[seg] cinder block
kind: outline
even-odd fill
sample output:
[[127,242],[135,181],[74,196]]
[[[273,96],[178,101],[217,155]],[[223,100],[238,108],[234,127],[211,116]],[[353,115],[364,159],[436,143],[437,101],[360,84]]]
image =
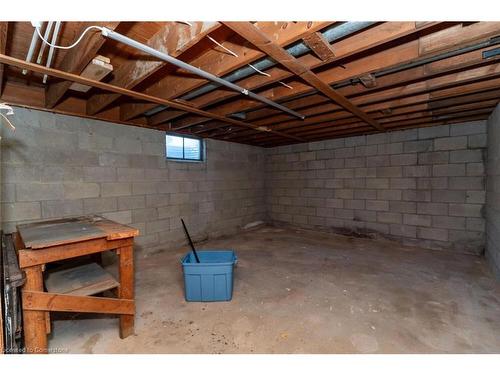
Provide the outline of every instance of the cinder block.
[[403,145],[402,141],[401,142],[396,143],[379,144],[377,148],[377,154],[380,155],[388,155],[399,154],[403,153]]
[[468,135],[475,134],[486,133],[486,121],[473,121],[475,122],[470,122],[458,124],[451,125],[450,130],[451,135],[454,136]]
[[448,230],[444,229],[434,228],[419,227],[417,230],[417,237],[422,239],[426,239],[438,241],[447,241],[448,239]]
[[65,200],[49,201],[45,201],[41,202],[42,216],[44,218],[58,218],[72,216],[78,216],[83,214],[83,200],[80,199],[76,200]]
[[466,221],[464,217],[439,216],[433,216],[432,219],[432,226],[436,228],[450,229],[454,229],[458,230],[467,228],[466,227]]
[[431,166],[423,165],[419,165],[417,166],[405,166],[403,169],[405,178],[406,177],[427,177],[431,176]]
[[[331,199],[326,199],[324,203],[324,207],[329,208],[343,208],[344,206],[344,201],[343,199],[339,199],[329,198]],[[319,205],[315,207],[321,207]]]
[[367,167],[377,167],[390,166],[390,157],[387,155],[379,155],[377,156],[370,156],[366,158],[366,163]]
[[308,151],[310,152],[301,152],[299,156],[300,156],[300,161],[305,161],[316,160],[316,153],[312,151]]
[[369,189],[388,189],[389,187],[389,179],[387,178],[367,178],[366,181],[366,187]]
[[353,199],[354,195],[354,193],[353,189],[336,189],[334,192],[334,196],[335,198],[344,199]]
[[84,181],[91,182],[112,182],[116,181],[116,167],[98,167],[92,166],[90,167],[83,167],[83,175]]
[[402,198],[402,190],[396,190],[384,189],[382,190],[377,190],[377,198],[375,199],[382,200],[401,200]]
[[420,226],[424,226],[428,227],[431,226],[431,220],[432,216],[427,215],[413,214],[404,214],[403,217],[403,222],[405,225]]
[[398,166],[395,166],[391,167],[377,167],[376,169],[376,173],[377,177],[402,177],[403,173],[402,171],[402,167]]
[[358,146],[365,145],[366,143],[366,136],[364,135],[360,136],[357,136],[345,138],[345,146],[348,147]]
[[369,145],[387,143],[389,140],[389,134],[387,133],[380,133],[376,134],[366,135],[366,144]]
[[5,222],[11,221],[15,221],[36,220],[41,218],[41,207],[40,202],[19,202],[15,203],[4,203],[1,205],[2,215],[2,220]]
[[377,218],[377,212],[375,211],[361,210],[355,210],[354,212],[354,216],[353,220],[367,222],[376,222]]
[[392,166],[396,166],[401,165],[401,166],[406,165],[413,165],[417,163],[417,155],[419,154],[413,153],[409,154],[405,154],[391,155],[390,158],[390,163]]
[[472,231],[485,232],[485,219],[483,218],[466,218],[466,228],[468,231]]
[[389,211],[389,201],[377,200],[367,200],[365,205],[366,209],[366,210],[377,211]]
[[417,202],[417,213],[420,215],[447,215],[448,213],[448,204],[444,203],[435,203]]
[[111,182],[109,183],[102,183],[101,186],[101,196],[104,197],[127,196],[132,194],[132,190],[131,185],[130,183],[120,182]]
[[64,198],[64,190],[62,184],[52,183],[21,183],[16,185],[16,200],[20,202],[24,201],[31,202],[49,200],[56,200]]
[[352,158],[349,158],[345,160],[345,167],[348,168],[358,168],[365,167],[366,163],[366,159],[363,157],[356,157]]
[[117,174],[117,181],[122,182],[144,181],[145,178],[144,169],[140,168],[117,168],[116,172]]
[[444,164],[448,163],[449,159],[449,152],[447,151],[438,151],[434,152],[429,152],[419,153],[418,156],[418,164],[422,165],[431,164]]
[[414,178],[391,178],[390,181],[390,188],[393,189],[415,189],[416,187],[416,179]]
[[88,183],[78,182],[74,183],[70,182],[66,182],[63,184],[64,192],[64,198],[70,200],[74,199],[91,198],[99,197],[100,192],[100,188],[99,184],[95,183]]
[[141,208],[145,208],[146,206],[146,202],[145,196],[121,196],[123,197],[118,197],[118,210],[131,210]]
[[466,171],[465,164],[442,164],[438,165],[433,165],[432,170],[433,177],[434,176],[464,176]]
[[[157,220],[159,217],[158,210],[159,212],[160,208],[156,209],[157,208],[146,208],[144,209],[138,209],[132,210],[132,221],[135,222],[147,222]],[[179,207],[177,206],[172,206],[175,207]]]
[[373,189],[356,189],[358,190],[354,190],[354,199],[377,199],[377,190]]
[[446,177],[435,177],[429,178],[424,177],[420,178],[417,178],[417,188],[420,189],[447,189],[448,187],[448,178]]
[[84,214],[92,214],[105,212],[109,212],[117,210],[117,202],[116,198],[110,197],[105,198],[92,198],[83,200],[83,208]]
[[348,199],[346,200],[344,200],[344,208],[349,209],[359,210],[363,210],[365,207],[365,200],[351,199],[353,200]]
[[386,212],[378,211],[377,214],[377,221],[382,223],[386,223],[401,224],[402,222],[402,214],[400,213],[390,212]]
[[334,214],[336,218],[340,218],[344,219],[351,220],[354,218],[354,211],[351,209],[343,209],[337,208],[335,209],[334,210]]
[[344,147],[346,148],[341,148],[335,149],[334,156],[335,154],[335,158],[350,158],[355,156],[354,151],[354,147]]
[[395,236],[412,238],[416,238],[417,228],[414,226],[395,224],[390,224],[390,234]]
[[132,185],[132,194],[137,195],[157,194],[157,183],[155,182],[133,182]]
[[466,149],[467,147],[467,137],[465,136],[457,136],[459,137],[454,137],[438,138],[434,140],[434,149],[435,151],[446,150],[455,150]]
[[468,163],[466,167],[466,170],[467,176],[484,176],[485,174],[485,167],[483,163],[481,162],[479,163]]
[[481,149],[474,149],[472,150],[467,150],[451,151],[450,154],[450,162],[453,163],[466,163],[481,162],[483,159],[483,153]]
[[128,224],[132,223],[132,212],[128,210],[126,211],[117,211],[105,213],[102,214],[102,216],[110,220],[115,221],[122,224]]
[[416,141],[404,142],[404,153],[425,152],[432,151],[432,148],[433,144],[431,140],[419,140],[421,141]]
[[417,190],[410,189],[406,190],[402,190],[402,199],[403,201],[424,202],[430,202],[431,200],[431,190]]
[[390,212],[411,213],[416,213],[416,202],[402,201],[390,201],[389,208]]
[[434,202],[453,203],[465,203],[466,197],[466,193],[465,191],[453,190],[433,190],[432,193],[432,201]]
[[450,125],[440,125],[442,126],[437,126],[421,128],[418,129],[418,138],[421,139],[432,139],[442,137],[448,137],[450,133],[449,126]]
[[479,191],[467,191],[466,194],[466,202],[464,203],[479,204],[484,204],[486,201],[486,191],[482,190],[477,190]]
[[457,189],[470,190],[480,190],[484,189],[484,177],[450,177],[449,182],[450,186]]
[[468,147],[471,148],[483,148],[487,147],[487,134],[485,133],[483,134],[469,135],[468,138]]
[[483,205],[477,204],[450,204],[449,209],[449,214],[450,216],[473,217],[482,217],[482,209]]
[[399,131],[394,131],[390,133],[390,142],[413,141],[412,140],[418,139],[418,129],[411,129],[407,130]]

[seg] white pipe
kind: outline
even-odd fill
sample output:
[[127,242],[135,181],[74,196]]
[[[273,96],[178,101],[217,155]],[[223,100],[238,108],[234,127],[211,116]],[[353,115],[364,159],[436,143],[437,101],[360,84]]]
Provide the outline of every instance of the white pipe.
[[[44,35],[45,40],[46,39],[48,39],[52,30],[53,22],[51,21],[50,20],[47,24]],[[36,62],[37,64],[41,64],[42,59],[46,46],[46,44],[42,43],[42,44],[39,51],[38,57]]]
[[[34,52],[38,43],[38,39],[36,27],[35,29],[32,38],[30,46],[27,54],[26,61],[27,62],[31,62]],[[23,75],[25,75],[29,72],[28,71],[27,69],[23,69],[22,72]]]
[[[46,63],[46,67],[49,68],[51,64],[55,50],[56,49],[52,46],[56,44],[61,24],[61,21],[57,21],[55,25],[54,30],[52,37],[51,45],[49,51],[48,58]],[[43,77],[43,83],[45,84],[47,81],[48,76],[46,73]]]

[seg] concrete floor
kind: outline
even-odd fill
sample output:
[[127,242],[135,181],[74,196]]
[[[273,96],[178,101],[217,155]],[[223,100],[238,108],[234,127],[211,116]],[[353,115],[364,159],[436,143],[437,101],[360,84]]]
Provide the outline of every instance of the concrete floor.
[[203,248],[233,248],[238,252],[239,263],[235,271],[235,284],[233,301],[221,303],[185,303],[183,296],[182,274],[179,261],[186,248],[138,257],[136,264],[136,290],[137,300],[136,335],[123,340],[118,338],[118,323],[116,318],[95,318],[54,321],[50,343],[51,349],[80,353],[436,353],[500,353],[500,283],[495,282],[483,258],[399,246],[389,242],[345,237],[316,232],[264,227],[233,237],[210,241],[199,246]]

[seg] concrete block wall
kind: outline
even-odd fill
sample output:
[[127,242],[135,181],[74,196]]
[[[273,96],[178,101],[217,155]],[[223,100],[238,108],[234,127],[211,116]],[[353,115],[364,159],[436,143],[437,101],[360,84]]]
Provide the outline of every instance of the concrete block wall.
[[480,253],[484,250],[485,232],[484,206],[485,202],[485,150],[487,142],[486,121],[480,121],[336,139],[272,148],[267,150],[266,167],[266,188],[269,221],[352,234],[387,237],[407,244],[466,253]]
[[487,173],[487,181],[486,238],[486,257],[490,265],[496,276],[500,279],[500,105],[498,105],[488,120],[488,150]]
[[265,219],[264,169],[265,155],[262,148],[212,140],[206,141],[207,157],[204,163],[168,162],[165,157],[165,132],[133,127],[15,107],[15,115],[12,119],[17,131],[4,130],[2,142],[1,180],[3,229],[8,232],[13,231],[18,223],[79,215],[98,214],[139,229],[141,234],[136,243],[139,248],[152,249],[178,246],[184,239],[179,217],[184,217],[193,236],[199,238],[233,233],[247,223]]

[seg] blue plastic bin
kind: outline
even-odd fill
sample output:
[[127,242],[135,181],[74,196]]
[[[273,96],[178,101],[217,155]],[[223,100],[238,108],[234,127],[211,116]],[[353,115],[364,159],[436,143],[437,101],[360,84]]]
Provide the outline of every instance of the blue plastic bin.
[[191,251],[183,257],[182,262],[184,276],[185,298],[187,302],[204,302],[227,301],[232,300],[233,280],[233,268],[237,261],[237,257],[234,251],[230,250],[201,250],[197,252],[200,262],[201,263],[197,263],[193,253]]

